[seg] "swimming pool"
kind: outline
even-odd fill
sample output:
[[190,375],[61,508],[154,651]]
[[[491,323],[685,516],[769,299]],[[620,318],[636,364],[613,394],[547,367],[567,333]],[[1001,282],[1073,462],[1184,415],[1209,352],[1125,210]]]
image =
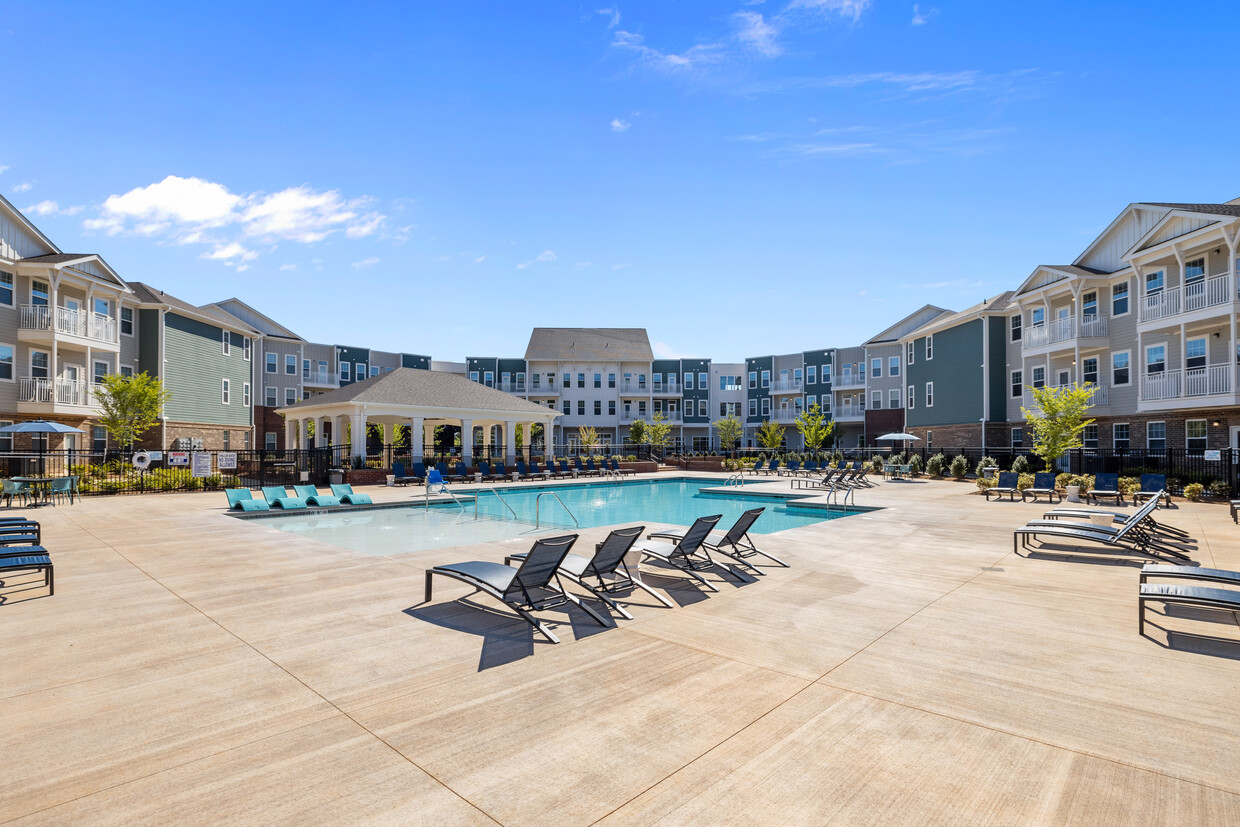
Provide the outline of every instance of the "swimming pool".
[[[715,480],[671,479],[603,483],[509,488],[500,491],[503,503],[486,488],[452,489],[457,496],[471,497],[478,492],[477,521],[472,501],[463,509],[452,503],[422,507],[415,502],[409,506],[362,511],[291,516],[262,521],[264,525],[369,554],[382,555],[481,542],[530,537],[576,529],[572,519],[552,496],[543,497],[539,506],[540,528],[535,528],[535,511],[538,494],[553,490],[584,528],[636,522],[688,525],[699,516],[721,513],[720,528],[729,527],[745,509],[766,507],[750,533],[766,534],[847,516],[844,512],[795,506],[796,500],[771,495],[703,492],[719,485]],[[517,515],[515,519],[504,505],[505,501]]]

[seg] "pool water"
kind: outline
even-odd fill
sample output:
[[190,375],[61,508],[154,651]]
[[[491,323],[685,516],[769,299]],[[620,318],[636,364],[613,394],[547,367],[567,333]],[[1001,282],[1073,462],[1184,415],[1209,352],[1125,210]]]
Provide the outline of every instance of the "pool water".
[[[745,509],[765,507],[750,533],[766,534],[848,516],[844,512],[800,507],[786,498],[753,494],[702,492],[703,488],[718,488],[716,480],[673,479],[591,484],[520,487],[500,490],[500,495],[516,514],[515,518],[490,488],[450,489],[459,497],[479,496],[476,520],[472,500],[462,509],[455,504],[421,505],[338,514],[324,513],[264,520],[262,524],[368,554],[382,555],[482,542],[533,537],[577,528],[563,507],[550,494],[538,501],[538,494],[552,490],[585,528],[628,523],[665,523],[688,526],[699,516],[722,514],[720,529],[730,527]],[[537,506],[541,528],[535,528]]]

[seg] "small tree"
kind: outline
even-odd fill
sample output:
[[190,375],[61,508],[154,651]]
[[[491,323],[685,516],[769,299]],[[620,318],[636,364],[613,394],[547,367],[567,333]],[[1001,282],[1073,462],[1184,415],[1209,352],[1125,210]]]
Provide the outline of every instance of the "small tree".
[[646,441],[654,448],[662,449],[666,447],[670,440],[672,425],[665,417],[661,411],[656,411],[650,423],[646,428]]
[[515,445],[517,452],[521,452],[524,446],[524,427],[520,424],[516,424],[514,433]]
[[598,441],[598,432],[594,427],[584,426],[580,426],[578,430],[578,437],[583,453],[587,456],[591,455],[593,446],[597,445]]
[[164,407],[171,398],[159,379],[143,372],[132,376],[107,375],[94,391],[96,401],[101,412],[97,420],[112,436],[116,443],[124,446],[127,451],[132,449],[133,443],[146,431],[159,422]]
[[641,445],[647,441],[646,426],[645,420],[637,419],[629,425],[629,440],[632,444]]
[[1092,387],[1075,384],[1071,386],[1030,388],[1033,394],[1035,407],[1031,409],[1020,408],[1034,431],[1034,443],[1033,452],[1042,459],[1047,469],[1053,468],[1054,462],[1068,450],[1083,447],[1082,436],[1084,428],[1095,421],[1085,417],[1091,405]]
[[816,403],[797,417],[796,426],[802,436],[806,450],[811,451],[817,451],[824,446],[831,437],[835,428],[835,422],[827,419]]
[[761,446],[773,452],[778,451],[781,447],[784,439],[785,429],[781,426],[768,420],[763,422],[756,432],[756,438]]
[[722,450],[729,452],[733,450],[743,435],[744,425],[735,415],[729,415],[713,422],[712,425],[718,436]]

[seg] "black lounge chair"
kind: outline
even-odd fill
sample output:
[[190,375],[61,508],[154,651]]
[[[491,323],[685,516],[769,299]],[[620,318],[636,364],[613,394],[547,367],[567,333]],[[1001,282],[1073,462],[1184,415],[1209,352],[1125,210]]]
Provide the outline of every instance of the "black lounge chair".
[[1145,613],[1146,603],[1150,601],[1203,607],[1232,612],[1240,612],[1240,592],[1217,588],[1175,584],[1156,584],[1142,583],[1139,587],[1139,633],[1144,635]]
[[[559,569],[560,574],[578,584],[628,619],[634,619],[631,614],[607,595],[631,591],[634,587],[642,589],[668,608],[674,608],[674,604],[645,584],[635,572],[630,570],[625,562],[625,557],[646,526],[613,530],[603,542],[596,544],[594,557],[588,558],[574,554],[567,555]],[[518,553],[505,558],[505,563],[526,558],[526,553]]]
[[[1108,516],[1114,524],[1125,525],[1135,514],[1111,511],[1103,509],[1079,508],[1057,508],[1043,513],[1043,520],[1050,520],[1068,518],[1091,519],[1097,516]],[[1151,513],[1142,519],[1150,528],[1158,533],[1180,540],[1190,540],[1190,535],[1186,531],[1155,520]]]
[[1009,495],[1009,500],[1014,502],[1015,494],[1020,493],[1018,488],[1019,476],[1018,472],[1001,472],[998,476],[997,485],[984,490],[984,495],[987,502],[992,494],[996,495],[997,500],[1005,494]]
[[1159,498],[1167,507],[1171,507],[1171,499],[1166,490],[1166,474],[1141,474],[1140,479],[1140,490],[1133,494],[1134,503],[1139,503],[1146,498],[1153,497]]
[[1135,553],[1162,560],[1167,555],[1186,561],[1191,560],[1181,547],[1168,545],[1168,541],[1155,535],[1146,520],[1158,503],[1152,500],[1132,515],[1119,529],[1089,524],[1068,524],[1058,520],[1035,520],[1015,530],[1013,537],[1013,550],[1018,554],[1017,541],[1026,546],[1030,537],[1041,541],[1043,535],[1078,542],[1091,542],[1129,553]]
[[424,603],[432,598],[432,579],[434,575],[447,576],[464,582],[500,601],[553,643],[559,643],[559,639],[540,621],[529,612],[571,604],[585,610],[599,625],[608,626],[607,621],[591,608],[565,590],[559,580],[559,568],[579,536],[575,534],[537,540],[518,567],[483,561],[472,561],[434,567],[426,571]]
[[1100,498],[1114,498],[1117,504],[1124,504],[1124,498],[1118,484],[1118,473],[1101,473],[1095,475],[1095,487],[1086,493],[1086,501],[1097,503]]
[[1021,492],[1022,501],[1026,501],[1028,497],[1032,497],[1032,502],[1037,502],[1038,496],[1045,493],[1048,497],[1047,503],[1052,503],[1059,497],[1056,487],[1056,474],[1052,472],[1038,472],[1035,476],[1033,485]]
[[[727,533],[713,532],[703,542],[703,546],[711,550],[728,556],[758,574],[765,574],[747,559],[759,554],[783,567],[791,567],[787,563],[772,555],[757,548],[749,537],[747,532],[764,511],[764,507],[746,510]],[[667,539],[678,542],[685,536],[686,532],[671,530],[649,534],[650,539]]]
[[1158,564],[1145,564],[1142,569],[1140,576],[1140,583],[1145,584],[1149,578],[1154,577],[1218,583],[1240,587],[1240,572],[1191,566],[1185,566]]
[[722,568],[743,582],[743,578],[734,570],[713,560],[703,548],[703,543],[723,515],[715,515],[698,518],[679,540],[674,543],[646,540],[636,547],[645,555],[685,572],[712,591],[719,590],[698,572],[714,568]]

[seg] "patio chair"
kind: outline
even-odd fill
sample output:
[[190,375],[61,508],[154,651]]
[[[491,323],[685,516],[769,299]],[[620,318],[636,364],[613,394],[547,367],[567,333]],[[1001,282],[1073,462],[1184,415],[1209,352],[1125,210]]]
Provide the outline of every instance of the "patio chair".
[[54,505],[59,498],[62,502],[71,497],[72,487],[72,479],[69,476],[54,478],[49,484],[47,495],[47,500]]
[[997,501],[1006,493],[1009,497],[1009,501],[1014,501],[1015,495],[1019,492],[1018,488],[1019,474],[1016,472],[1001,472],[998,476],[998,481],[996,486],[984,490],[984,495],[987,502],[992,494],[996,495]]
[[444,474],[445,480],[452,481],[467,481],[470,477],[468,470],[463,461],[457,461],[452,474]]
[[520,479],[527,479],[533,476],[531,472],[523,459],[517,459],[515,465],[515,469]]
[[496,463],[494,470],[495,478],[501,480],[509,478],[512,471],[508,469],[504,462],[501,461]]
[[638,473],[635,469],[623,468],[620,467],[618,460],[613,457],[609,462],[611,470],[622,475],[635,475]]
[[480,473],[483,480],[489,480],[494,479],[496,475],[493,472],[488,462],[484,461],[479,461],[477,464],[478,472]]
[[1140,583],[1145,584],[1150,577],[1218,583],[1240,587],[1240,572],[1225,570],[1186,566],[1155,564],[1151,563],[1143,566],[1140,576]]
[[414,462],[412,465],[412,472],[409,476],[410,480],[416,483],[423,482],[425,481],[427,474],[426,465],[422,462]]
[[1124,497],[1118,486],[1118,473],[1100,473],[1095,475],[1095,487],[1086,493],[1086,501],[1097,503],[1100,498],[1114,498],[1117,504],[1124,504]]
[[306,502],[300,498],[288,496],[286,488],[282,486],[266,486],[261,488],[264,497],[269,505],[273,508],[278,508],[283,510],[300,509],[306,508]]
[[769,461],[766,469],[761,472],[765,475],[769,475],[773,474],[778,475],[780,466],[779,461],[773,457]]
[[433,575],[439,575],[457,579],[500,601],[553,643],[559,643],[559,639],[530,612],[572,604],[584,610],[600,625],[608,626],[604,618],[565,589],[559,579],[559,569],[579,535],[575,534],[537,540],[518,567],[483,561],[473,561],[432,567],[426,571],[425,602],[431,601]]
[[[586,472],[597,476],[601,475],[602,471],[595,464],[593,457],[586,460]],[[603,460],[604,467],[606,467],[606,462]]]
[[1171,507],[1171,499],[1166,490],[1166,474],[1141,474],[1140,479],[1140,490],[1133,494],[1134,503],[1139,503],[1143,500],[1150,497],[1159,497],[1167,507]]
[[29,500],[30,491],[26,484],[13,481],[5,478],[0,484],[2,484],[2,490],[0,490],[0,496],[6,501],[7,507],[11,508],[13,499],[20,498],[24,504]]
[[1148,602],[1161,602],[1165,604],[1175,604],[1205,607],[1234,613],[1240,610],[1240,591],[1208,587],[1173,584],[1151,584],[1142,582],[1139,586],[1139,634],[1144,634],[1145,608]]
[[1182,547],[1169,545],[1167,541],[1156,536],[1149,525],[1143,523],[1157,505],[1156,500],[1150,500],[1118,529],[1112,527],[1082,524],[1068,524],[1055,520],[1035,520],[1015,530],[1013,537],[1013,549],[1017,554],[1017,540],[1027,547],[1030,536],[1042,542],[1041,537],[1046,536],[1081,542],[1097,543],[1110,548],[1160,559],[1168,555],[1186,561],[1191,561]]
[[1035,476],[1033,485],[1021,492],[1023,502],[1031,496],[1033,502],[1037,502],[1038,496],[1045,493],[1048,497],[1047,503],[1051,503],[1058,495],[1056,488],[1056,474],[1052,472],[1037,472]]
[[[595,555],[591,558],[569,553],[560,566],[559,573],[573,582],[578,584],[628,619],[634,619],[630,613],[609,596],[620,592],[631,591],[634,587],[642,589],[668,608],[674,608],[674,604],[642,581],[639,575],[627,567],[624,559],[646,526],[613,530],[603,542],[595,544]],[[527,555],[523,552],[505,557],[505,565],[515,560],[523,560]]]
[[[757,548],[749,537],[747,532],[766,508],[760,507],[744,511],[736,522],[726,533],[712,532],[703,542],[704,547],[730,557],[758,574],[764,574],[747,559],[757,555],[761,555],[783,567],[789,567],[789,564],[774,556]],[[676,541],[682,540],[686,532],[674,530],[666,530],[649,535],[651,539],[668,539]]]
[[544,470],[537,461],[532,460],[529,464],[531,475],[531,477],[541,477],[548,478],[554,474],[554,470]]
[[44,584],[49,590],[49,596],[54,594],[54,567],[49,554],[46,550],[38,546],[29,546],[20,549],[20,554],[15,553],[11,556],[0,556],[0,579],[0,588],[6,587],[8,574],[33,571],[38,571],[43,574]]
[[394,483],[398,485],[406,485],[412,482],[420,482],[425,476],[425,472],[423,466],[419,463],[414,463],[414,469],[415,473],[412,475],[407,474],[406,468],[404,463],[399,461],[392,462],[392,471],[394,478]]
[[372,498],[368,495],[353,492],[351,484],[346,483],[344,484],[332,484],[330,487],[333,495],[339,499],[341,503],[345,504],[356,505],[373,504]]
[[691,576],[713,592],[719,589],[698,572],[717,567],[730,571],[739,580],[740,576],[728,567],[718,564],[704,551],[699,555],[702,545],[723,515],[716,515],[698,518],[676,543],[647,540],[636,546],[644,557],[648,556],[682,571]]
[[322,494],[318,492],[316,487],[312,485],[294,485],[293,488],[296,495],[307,503],[307,505],[319,507],[337,507],[341,505],[340,499],[334,495]]
[[778,475],[784,476],[785,475],[792,476],[796,475],[800,466],[799,461],[793,460],[787,462],[785,466],[777,471]]
[[[1057,508],[1043,513],[1043,520],[1052,520],[1068,518],[1092,519],[1098,516],[1110,517],[1113,524],[1125,525],[1134,517],[1133,513],[1116,512],[1103,509],[1081,508]],[[1187,531],[1155,520],[1151,513],[1143,517],[1143,522],[1153,531],[1178,541],[1186,541],[1191,539]]]
[[270,505],[264,500],[254,498],[249,488],[224,489],[229,505],[229,510],[240,510],[245,512],[266,511],[270,510]]
[[570,477],[574,476],[566,460],[558,460],[558,466],[559,470],[556,474],[557,477]]

